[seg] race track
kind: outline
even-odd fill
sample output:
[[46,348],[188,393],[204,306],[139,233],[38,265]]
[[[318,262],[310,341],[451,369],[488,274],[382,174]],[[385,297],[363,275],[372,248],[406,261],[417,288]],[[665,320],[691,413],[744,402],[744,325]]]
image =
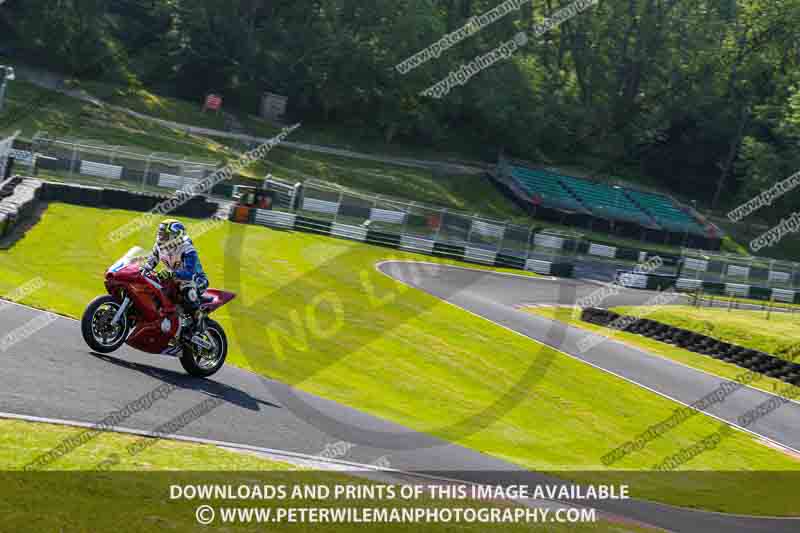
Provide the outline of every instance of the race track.
[[[395,470],[448,472],[467,481],[492,481],[486,478],[503,471],[512,477],[521,471],[512,464],[411,431],[386,421],[229,366],[207,381],[187,377],[176,359],[152,356],[125,349],[109,356],[90,355],[76,321],[60,317],[41,332],[13,346],[4,355],[4,371],[0,373],[0,412],[55,419],[94,423],[166,382],[180,387],[166,399],[128,419],[124,427],[148,432],[210,396],[222,398],[225,403],[180,431],[180,435],[315,455],[339,440],[360,444],[348,452],[346,460],[366,464],[387,456]],[[598,284],[571,280],[554,280],[488,273],[469,269],[432,265],[412,272],[396,261],[379,264],[380,271],[449,301],[455,305],[658,393],[688,405],[718,387],[725,380],[608,340],[580,356],[576,343],[584,333],[517,310],[521,304],[571,304],[575,298],[597,290]],[[689,532],[730,531],[798,531],[800,521],[732,516],[681,509],[645,502],[605,502],[597,508],[671,531]],[[800,449],[800,404],[790,403],[754,424],[751,431],[791,449]],[[709,415],[734,423],[738,416],[769,398],[769,394],[745,387],[710,409]],[[0,334],[21,327],[43,312],[11,304],[0,310]],[[606,305],[640,305],[653,296],[650,292],[629,290],[607,300]],[[387,445],[398,435],[413,435],[415,446],[398,449]],[[339,422],[341,426],[314,424],[316,410]]]

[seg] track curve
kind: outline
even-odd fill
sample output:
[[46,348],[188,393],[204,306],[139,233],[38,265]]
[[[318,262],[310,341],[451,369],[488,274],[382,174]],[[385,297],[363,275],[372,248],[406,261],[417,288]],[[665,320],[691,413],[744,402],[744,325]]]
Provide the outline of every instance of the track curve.
[[[58,317],[45,329],[6,351],[4,370],[0,376],[0,412],[93,423],[166,382],[178,387],[168,398],[126,420],[126,427],[147,432],[208,397],[222,398],[225,403],[179,432],[183,436],[317,455],[336,440],[280,404],[288,386],[229,366],[209,380],[192,379],[183,373],[177,359],[151,356],[126,349],[110,356],[89,355],[75,320]],[[436,296],[446,294],[448,302],[533,339],[547,343],[546,331],[554,326],[551,322],[516,310],[517,304],[572,304],[561,300],[567,292],[581,297],[597,289],[596,284],[572,280],[555,280],[493,273],[439,265],[419,271],[428,274],[408,280],[396,261],[379,264],[379,271]],[[584,361],[636,382],[670,398],[687,403],[697,400],[725,380],[609,341],[580,356]],[[451,472],[467,481],[490,482],[492,473],[524,474],[516,465],[425,435],[429,447],[410,450],[389,450],[363,442],[348,452],[348,461],[367,464],[389,454],[393,469],[422,472]],[[798,520],[731,516],[681,509],[647,502],[633,501],[617,504],[610,502],[599,509],[673,531],[797,531]],[[298,390],[291,391],[310,405],[346,423],[377,432],[410,431],[391,422]],[[800,404],[790,404],[762,420],[752,429],[782,445],[800,449]],[[754,389],[743,389],[710,411],[723,420],[732,419],[770,396]],[[0,310],[0,331],[13,331],[44,312],[14,304]],[[652,295],[641,291],[623,291],[608,302],[614,305],[635,305],[643,303]],[[563,342],[555,348],[572,355],[579,332],[565,326]],[[454,284],[466,289],[454,292],[447,289]],[[570,291],[560,291],[560,284],[570,284]]]

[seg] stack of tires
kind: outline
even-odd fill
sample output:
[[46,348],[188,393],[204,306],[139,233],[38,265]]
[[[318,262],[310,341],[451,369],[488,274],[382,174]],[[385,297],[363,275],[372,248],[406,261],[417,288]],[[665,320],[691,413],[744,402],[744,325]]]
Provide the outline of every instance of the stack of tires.
[[582,311],[581,319],[593,324],[641,335],[697,353],[705,355],[796,385],[800,385],[800,364],[765,353],[718,340],[706,335],[676,327],[648,319],[622,315],[606,309],[594,308],[587,308]]
[[42,188],[41,181],[29,178],[13,177],[0,184],[0,237],[8,234],[19,221],[33,214],[36,204],[39,199]]

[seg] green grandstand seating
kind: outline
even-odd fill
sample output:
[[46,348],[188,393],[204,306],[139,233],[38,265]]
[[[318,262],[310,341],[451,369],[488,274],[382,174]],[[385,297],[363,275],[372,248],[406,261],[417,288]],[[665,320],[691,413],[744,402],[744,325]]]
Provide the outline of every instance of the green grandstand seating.
[[580,198],[584,205],[588,206],[594,214],[605,218],[632,221],[646,226],[653,225],[653,220],[647,213],[643,211],[629,199],[622,188],[617,188],[604,184],[569,176],[559,176],[560,181]]
[[543,205],[559,208],[563,208],[576,211],[587,211],[584,207],[568,190],[563,187],[559,181],[558,176],[543,170],[533,169],[529,169],[521,167],[512,167],[512,176],[522,187],[527,192],[533,195],[538,195],[542,200]]
[[598,217],[634,222],[650,228],[654,223],[666,230],[676,232],[688,232],[699,235],[705,235],[704,228],[687,213],[681,210],[666,196],[613,186],[580,178],[558,174],[544,169],[533,169],[511,166],[511,175],[527,193],[538,195],[544,205],[559,208],[591,213]]
[[701,235],[705,234],[704,228],[694,219],[687,213],[677,208],[671,200],[667,197],[662,195],[633,190],[628,189],[627,194],[645,210],[652,215],[661,226],[670,231],[681,232],[688,231],[695,234]]

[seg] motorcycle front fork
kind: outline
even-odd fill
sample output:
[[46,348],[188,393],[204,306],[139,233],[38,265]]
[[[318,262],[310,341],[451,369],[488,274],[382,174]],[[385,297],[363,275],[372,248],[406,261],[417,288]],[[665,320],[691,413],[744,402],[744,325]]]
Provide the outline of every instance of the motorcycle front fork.
[[131,300],[126,296],[123,301],[113,318],[111,324],[112,326],[116,326],[119,321],[127,310],[128,307],[130,306]]

